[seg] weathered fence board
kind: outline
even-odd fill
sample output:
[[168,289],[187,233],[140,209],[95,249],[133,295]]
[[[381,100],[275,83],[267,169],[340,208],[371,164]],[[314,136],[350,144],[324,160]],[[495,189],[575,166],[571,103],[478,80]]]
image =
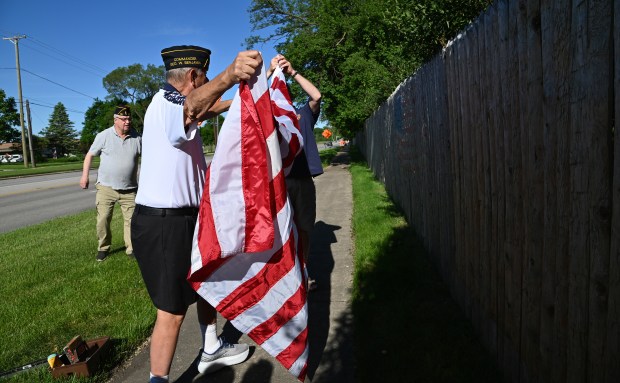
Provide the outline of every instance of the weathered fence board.
[[617,125],[620,120],[620,2],[614,2],[612,34],[613,38],[614,64],[613,82],[615,91],[615,102],[612,106],[615,125],[613,132],[614,156],[611,197],[612,207],[610,247],[609,282],[609,294],[607,323],[606,352],[604,358],[605,382],[620,382],[620,367],[618,367],[618,355],[620,355],[620,130]]
[[491,298],[489,310],[491,333],[489,349],[497,359],[499,346],[498,337],[500,310],[502,302],[500,298],[503,294],[501,258],[501,245],[503,241],[502,221],[504,213],[504,203],[500,189],[503,184],[503,166],[497,166],[503,162],[497,158],[503,154],[503,133],[501,127],[503,123],[502,117],[500,85],[498,48],[500,44],[498,13],[498,8],[494,5],[488,11],[486,16],[489,25],[486,29],[487,48],[486,53],[488,87],[487,92],[488,97],[487,102],[488,113],[487,120],[487,129],[489,136],[489,169],[490,177],[489,194],[491,201],[489,214],[490,226],[490,278]]
[[574,43],[572,51],[571,80],[572,85],[569,98],[570,112],[570,149],[569,153],[570,167],[570,198],[569,259],[569,294],[567,368],[567,382],[586,382],[587,370],[588,292],[589,265],[591,255],[588,250],[588,229],[590,225],[589,202],[589,179],[591,170],[588,161],[589,142],[591,138],[590,123],[587,119],[588,89],[589,74],[587,66],[588,38],[588,2],[581,2],[572,9],[571,39]]
[[504,164],[506,173],[505,180],[506,206],[506,240],[504,246],[504,255],[506,259],[504,279],[505,283],[505,334],[503,368],[510,380],[516,382],[520,381],[520,357],[521,349],[520,345],[521,325],[521,292],[523,241],[522,233],[523,221],[523,192],[522,181],[521,140],[520,123],[522,116],[519,112],[521,101],[519,90],[519,84],[520,78],[518,57],[519,53],[519,3],[511,0],[508,4],[508,72],[505,105],[508,115],[504,139],[506,148]]
[[484,29],[485,33],[485,48],[483,54],[483,61],[485,65],[483,93],[485,97],[485,111],[483,118],[485,129],[483,136],[485,143],[485,196],[487,202],[485,208],[487,253],[488,263],[488,296],[489,300],[486,315],[487,321],[486,325],[488,333],[487,347],[495,357],[497,353],[497,325],[496,321],[497,315],[497,231],[497,179],[495,158],[496,154],[496,136],[494,116],[497,112],[496,87],[495,81],[497,74],[497,51],[497,24],[495,8],[490,8],[485,14],[485,23],[488,27]]
[[609,277],[610,224],[612,203],[611,198],[611,156],[612,150],[609,145],[612,137],[611,127],[613,110],[609,101],[609,88],[600,86],[590,87],[594,83],[613,84],[613,76],[610,65],[611,39],[613,2],[605,1],[588,2],[587,17],[587,46],[584,51],[583,80],[582,84],[588,96],[584,101],[581,114],[584,125],[588,130],[588,147],[587,166],[589,170],[588,189],[588,211],[590,220],[587,228],[590,259],[588,282],[588,323],[587,336],[588,348],[586,366],[588,381],[594,382],[603,381],[605,349]]
[[[470,177],[471,179],[470,159],[471,137],[466,134],[462,134],[461,137],[461,186],[462,228],[463,232],[462,241],[460,245],[463,262],[464,299],[462,303],[464,307],[464,311],[467,318],[471,319],[471,292],[473,289],[470,247],[471,247],[472,237],[471,225],[467,225],[467,219],[472,216],[470,200]],[[461,129],[469,125],[469,108],[468,101],[470,97],[468,84],[469,72],[464,70],[469,63],[465,44],[457,45],[458,55],[460,59],[457,64],[461,67],[457,69],[461,75],[459,76],[461,92],[459,96],[460,115],[463,122]]]
[[474,25],[472,37],[473,57],[474,62],[471,71],[473,84],[472,89],[472,126],[474,127],[472,155],[473,159],[472,163],[473,173],[472,181],[473,191],[472,190],[474,219],[477,223],[475,233],[475,243],[471,247],[472,254],[476,254],[475,277],[477,284],[477,289],[474,296],[475,308],[473,314],[483,344],[488,345],[488,326],[485,319],[488,308],[488,290],[489,286],[488,275],[488,250],[485,237],[486,225],[484,213],[485,198],[483,161],[485,148],[482,136],[485,128],[482,112],[484,96],[482,90],[484,81],[482,69],[484,64],[481,52],[484,48],[484,40],[482,28],[478,25]]
[[460,92],[460,89],[457,72],[455,65],[457,53],[453,44],[445,50],[446,71],[446,89],[453,89],[453,92],[447,92],[447,122],[452,128],[450,131],[450,156],[451,164],[450,168],[453,182],[452,193],[452,198],[454,210],[454,214],[452,223],[453,227],[454,240],[454,247],[452,280],[450,284],[452,286],[451,293],[461,305],[464,299],[464,286],[462,281],[463,269],[463,261],[462,252],[460,246],[463,237],[461,221],[462,217],[460,194],[461,195],[461,166],[462,161],[461,148],[461,136],[458,131],[460,127],[457,118],[459,109],[457,96]]
[[448,128],[447,115],[443,113],[433,113],[437,110],[445,110],[447,106],[447,95],[444,91],[446,87],[446,69],[443,55],[435,57],[433,65],[436,70],[432,90],[435,100],[432,116],[435,120],[432,131],[438,132],[433,152],[438,158],[438,163],[436,169],[437,192],[435,198],[439,211],[440,219],[437,223],[437,228],[439,232],[438,243],[438,254],[441,258],[440,266],[444,280],[450,283],[453,279],[454,254],[453,229],[454,225],[453,210],[453,200],[444,196],[452,194],[451,183],[452,176],[450,159],[451,150],[445,150],[450,148],[450,132]]
[[568,122],[567,103],[556,102],[567,97],[566,79],[568,75],[569,61],[568,36],[570,21],[566,13],[570,8],[568,0],[553,2],[543,2],[541,9],[543,88],[543,97],[545,161],[545,205],[544,230],[544,246],[542,270],[544,277],[542,281],[540,343],[541,365],[540,376],[542,382],[566,382],[566,351],[567,281],[566,252],[568,239],[566,209],[568,205],[567,197],[566,171],[567,141],[566,137]]
[[497,255],[499,259],[498,274],[498,314],[497,318],[498,328],[498,348],[497,361],[501,368],[506,358],[505,348],[507,348],[506,325],[505,321],[506,313],[506,288],[507,258],[505,254],[505,244],[507,240],[508,232],[507,218],[508,214],[506,189],[505,189],[507,174],[505,163],[507,125],[506,121],[510,118],[508,107],[507,81],[509,70],[508,62],[509,50],[508,6],[503,0],[497,3],[498,36],[500,43],[497,49],[498,53],[498,76],[497,81],[499,89],[498,107],[500,120],[496,127],[497,131],[496,139],[498,150],[496,157],[496,163],[498,175],[497,191],[501,196],[498,200],[498,224],[500,228],[499,233]]
[[520,128],[523,136],[524,198],[524,233],[522,318],[521,341],[522,347],[521,382],[539,382],[537,375],[529,372],[539,370],[540,355],[539,351],[540,333],[540,308],[541,268],[543,244],[543,233],[542,229],[544,222],[544,166],[542,107],[542,77],[540,15],[540,0],[528,0],[526,6],[520,10],[523,30],[520,35],[525,37],[520,59],[520,65],[523,75],[520,82],[524,101],[521,108],[525,111]]

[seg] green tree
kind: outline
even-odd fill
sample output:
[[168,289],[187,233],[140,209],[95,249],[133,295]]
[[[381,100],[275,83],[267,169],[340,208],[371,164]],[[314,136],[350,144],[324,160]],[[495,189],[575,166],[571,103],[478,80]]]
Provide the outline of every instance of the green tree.
[[[251,46],[276,40],[276,50],[287,56],[296,68],[319,87],[323,96],[322,114],[343,136],[350,137],[363,126],[364,121],[393,91],[395,87],[435,54],[460,30],[490,4],[491,0],[355,0],[343,2],[338,0],[253,0],[249,10],[254,31],[265,29],[271,32],[263,36],[253,36],[245,41]],[[304,97],[300,89],[293,87],[296,100]]]
[[128,100],[132,110],[132,116],[134,116],[134,128],[141,130],[144,123],[144,116],[147,108],[153,96],[155,95],[165,82],[165,70],[164,66],[156,66],[149,63],[145,68],[140,64],[134,64],[126,67],[119,67],[108,74],[103,80],[103,85],[108,93],[108,100]]
[[[200,131],[201,137],[204,145],[215,145],[215,129],[214,131],[215,118],[211,118],[206,120],[204,124],[201,126]],[[224,116],[218,115],[219,129],[221,130],[224,120]]]
[[55,148],[58,155],[68,154],[77,147],[76,138],[78,133],[73,129],[74,123],[70,121],[65,106],[60,102],[55,106],[48,123],[49,125],[41,132],[42,136],[46,139],[50,148]]
[[16,103],[14,97],[6,97],[6,94],[4,90],[0,89],[0,142],[17,142],[21,140],[21,135],[20,131],[13,127],[20,124],[19,114],[16,108]]
[[[324,128],[316,128],[313,130],[314,138],[315,136],[315,141],[319,142],[322,141],[326,141],[329,139],[327,139],[323,136]],[[329,140],[331,140],[331,136],[330,138]]]

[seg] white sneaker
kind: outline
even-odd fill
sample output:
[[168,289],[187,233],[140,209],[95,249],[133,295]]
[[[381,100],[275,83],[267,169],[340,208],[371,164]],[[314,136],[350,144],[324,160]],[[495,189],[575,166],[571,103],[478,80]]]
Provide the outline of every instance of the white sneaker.
[[198,370],[201,374],[214,372],[226,366],[229,366],[241,363],[246,359],[249,353],[249,346],[246,344],[232,344],[228,343],[221,337],[219,338],[220,346],[212,355],[200,349],[200,360],[198,364]]

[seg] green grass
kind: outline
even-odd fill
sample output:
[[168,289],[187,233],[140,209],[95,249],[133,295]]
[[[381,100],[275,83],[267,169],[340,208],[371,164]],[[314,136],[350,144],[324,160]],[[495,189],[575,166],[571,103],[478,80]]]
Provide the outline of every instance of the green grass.
[[451,298],[448,290],[430,262],[421,242],[386,193],[382,184],[377,181],[360,157],[352,153],[353,159],[350,167],[353,181],[353,228],[355,244],[355,262],[353,306],[355,329],[355,353],[358,382],[475,382],[501,382],[501,377],[493,361],[478,341],[472,327]]
[[[69,171],[82,170],[83,160],[77,159],[73,161],[69,161],[66,159],[51,159],[44,162],[36,163],[36,168],[28,167],[30,168],[25,168],[23,163],[13,164],[0,163],[0,178],[18,177],[42,174],[64,172]],[[94,157],[91,167],[96,169],[99,165],[99,157]]]
[[[59,351],[75,334],[87,339],[102,336],[112,337],[114,350],[106,360],[106,365],[100,371],[109,371],[127,357],[149,336],[155,317],[155,311],[145,290],[137,264],[125,255],[122,237],[122,215],[119,209],[115,211],[113,221],[113,241],[111,255],[105,262],[96,262],[97,242],[95,231],[95,209],[77,215],[60,218],[37,225],[0,235],[0,246],[2,253],[0,260],[0,294],[3,298],[0,313],[0,371],[6,371],[33,361],[46,358],[49,354]],[[14,376],[10,382],[54,382],[47,368],[39,368]],[[77,381],[103,382],[108,377],[103,373],[91,379],[73,379]]]

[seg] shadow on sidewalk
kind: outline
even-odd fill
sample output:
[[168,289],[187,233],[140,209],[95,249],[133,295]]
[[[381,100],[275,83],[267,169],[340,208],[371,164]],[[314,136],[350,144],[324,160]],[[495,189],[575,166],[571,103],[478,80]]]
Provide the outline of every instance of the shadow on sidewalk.
[[308,273],[310,277],[315,279],[317,283],[317,289],[309,293],[309,338],[310,354],[308,360],[308,376],[312,379],[321,359],[322,355],[325,348],[329,332],[330,320],[330,306],[332,290],[331,283],[331,276],[334,266],[334,259],[331,248],[331,244],[336,242],[335,231],[340,229],[340,226],[326,224],[324,221],[317,221],[315,225],[311,238],[311,247],[310,256],[308,262]]
[[[174,383],[231,383],[235,382],[235,369],[228,367],[220,370],[214,373],[205,375],[198,374],[196,366],[197,362],[196,359],[183,374]],[[274,368],[273,363],[263,359],[250,366],[244,374],[241,383],[247,383],[251,382],[254,383],[271,382]],[[256,351],[256,347],[250,345],[250,353],[247,360],[251,360],[252,356]]]
[[[346,304],[341,296],[344,292],[343,286],[338,286],[339,283],[347,283],[340,280],[341,276],[332,275],[335,263],[331,245],[337,241],[336,231],[341,230],[340,226],[327,224],[323,221],[317,221],[312,235],[311,254],[308,267],[310,276],[316,279],[319,288],[310,294],[309,299],[310,353],[308,363],[308,377],[312,379],[313,383],[328,382],[350,382],[350,376],[351,366],[345,366],[346,363],[352,363],[353,347],[353,322],[350,309],[346,309],[335,318],[329,318],[333,314],[330,309],[332,304]],[[331,332],[332,335],[328,342],[328,337]],[[320,367],[320,373],[316,370]]]
[[340,150],[336,155],[331,161],[331,165],[342,165],[346,164],[346,165],[350,164],[350,160],[349,149],[348,147],[342,147],[344,148],[340,148]]

